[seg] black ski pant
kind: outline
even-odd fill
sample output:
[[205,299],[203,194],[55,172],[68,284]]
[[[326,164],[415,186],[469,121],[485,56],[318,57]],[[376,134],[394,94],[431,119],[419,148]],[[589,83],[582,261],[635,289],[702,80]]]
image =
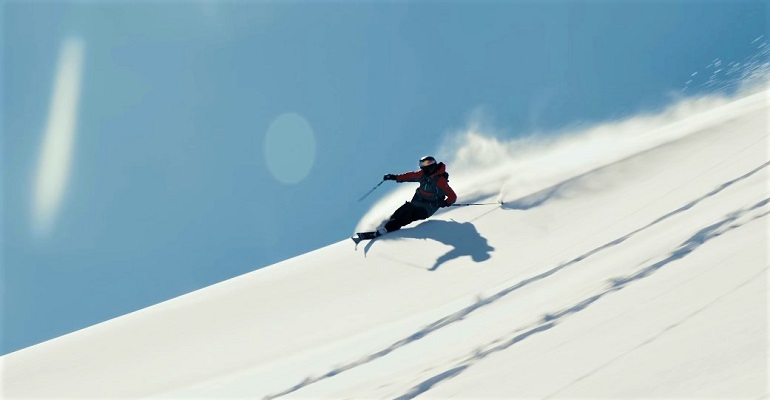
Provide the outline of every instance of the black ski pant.
[[433,215],[424,207],[417,206],[410,202],[405,202],[405,204],[398,208],[393,214],[385,225],[386,230],[389,232],[393,232],[410,223],[419,220],[425,219]]

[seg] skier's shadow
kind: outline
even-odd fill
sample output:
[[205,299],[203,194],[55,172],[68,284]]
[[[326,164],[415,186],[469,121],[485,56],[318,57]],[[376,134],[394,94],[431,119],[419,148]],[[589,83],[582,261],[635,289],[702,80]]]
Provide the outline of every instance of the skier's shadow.
[[461,223],[455,221],[429,220],[413,228],[408,228],[392,233],[395,236],[405,238],[432,239],[453,247],[450,251],[438,258],[429,270],[434,271],[438,269],[441,265],[451,260],[465,256],[469,256],[476,263],[488,260],[494,250],[488,243],[486,238],[480,235],[473,224],[469,222]]

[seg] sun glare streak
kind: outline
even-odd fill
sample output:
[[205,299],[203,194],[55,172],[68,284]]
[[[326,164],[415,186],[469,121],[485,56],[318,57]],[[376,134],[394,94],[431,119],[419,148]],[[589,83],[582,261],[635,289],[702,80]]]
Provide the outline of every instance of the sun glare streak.
[[44,236],[50,233],[68,183],[70,173],[81,84],[84,50],[84,43],[79,38],[68,38],[62,45],[59,57],[50,105],[48,119],[41,147],[33,198],[33,226],[37,235]]

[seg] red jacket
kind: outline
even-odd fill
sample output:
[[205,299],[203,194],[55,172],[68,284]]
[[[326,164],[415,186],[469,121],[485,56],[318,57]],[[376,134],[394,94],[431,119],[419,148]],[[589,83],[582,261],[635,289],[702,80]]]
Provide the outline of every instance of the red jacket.
[[453,190],[448,184],[448,175],[446,172],[446,167],[443,163],[439,163],[437,171],[429,176],[425,175],[422,170],[404,173],[396,176],[396,182],[420,182],[420,186],[416,190],[412,201],[422,202],[439,207],[444,203],[449,206],[456,201],[457,196]]

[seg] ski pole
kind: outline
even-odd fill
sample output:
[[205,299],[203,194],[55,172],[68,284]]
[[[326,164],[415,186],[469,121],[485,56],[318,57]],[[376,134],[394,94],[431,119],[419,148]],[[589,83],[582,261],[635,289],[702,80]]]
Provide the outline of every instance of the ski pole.
[[463,206],[467,206],[486,205],[499,205],[503,203],[462,203],[458,204],[453,204],[449,206],[458,206],[456,207]]
[[386,181],[384,180],[383,180],[364,195],[358,200],[359,202],[363,200],[365,198],[370,194],[383,183]]

